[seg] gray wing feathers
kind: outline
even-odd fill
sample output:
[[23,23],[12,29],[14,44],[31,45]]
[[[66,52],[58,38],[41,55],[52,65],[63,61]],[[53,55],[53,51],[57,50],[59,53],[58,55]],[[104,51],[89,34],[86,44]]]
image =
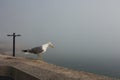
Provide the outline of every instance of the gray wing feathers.
[[29,52],[36,54],[43,52],[42,46],[38,47],[36,47],[29,50]]

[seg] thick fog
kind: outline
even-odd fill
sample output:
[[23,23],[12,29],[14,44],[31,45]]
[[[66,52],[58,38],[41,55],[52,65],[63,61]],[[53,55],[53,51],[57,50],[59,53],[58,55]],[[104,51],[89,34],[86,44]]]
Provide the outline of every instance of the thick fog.
[[[88,66],[95,69],[96,63],[101,63],[96,67],[103,65],[108,66],[106,67],[111,66],[110,70],[114,65],[115,68],[119,66],[120,67],[119,61],[120,59],[120,1],[118,0],[0,0],[0,50],[5,51],[5,49],[9,51],[12,49],[12,37],[7,37],[7,34],[12,34],[14,31],[16,34],[20,34],[23,36],[19,37],[16,37],[16,47],[17,51],[21,51],[23,49],[30,48],[41,45],[45,43],[51,41],[55,46],[54,50],[49,48],[45,55],[45,59],[49,62],[50,61],[54,63],[62,64],[67,65],[66,62],[70,65],[82,65],[86,66],[91,64],[95,64],[95,65],[94,67]],[[113,72],[115,71],[114,69]]]

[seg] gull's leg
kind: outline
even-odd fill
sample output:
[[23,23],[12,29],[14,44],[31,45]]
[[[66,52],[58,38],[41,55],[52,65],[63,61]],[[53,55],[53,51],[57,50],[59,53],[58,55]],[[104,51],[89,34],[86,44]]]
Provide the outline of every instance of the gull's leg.
[[42,60],[42,54],[38,54],[38,59],[41,60]]

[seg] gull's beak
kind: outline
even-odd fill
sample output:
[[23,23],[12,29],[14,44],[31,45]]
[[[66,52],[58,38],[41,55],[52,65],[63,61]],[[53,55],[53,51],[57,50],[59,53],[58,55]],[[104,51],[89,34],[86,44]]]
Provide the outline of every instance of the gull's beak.
[[49,46],[52,48],[56,47],[50,42],[49,41]]
[[50,47],[54,48],[56,46],[53,45]]
[[56,47],[54,45],[50,45],[51,49],[52,48]]

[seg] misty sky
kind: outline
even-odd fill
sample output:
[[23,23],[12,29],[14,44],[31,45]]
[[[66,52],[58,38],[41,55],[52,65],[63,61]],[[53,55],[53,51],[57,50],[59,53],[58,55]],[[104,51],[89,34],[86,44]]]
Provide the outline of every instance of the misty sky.
[[[120,69],[120,62],[119,64],[120,58],[120,0],[0,0],[0,52],[12,53],[12,37],[7,37],[7,34],[11,34],[14,32],[23,36],[19,37],[16,37],[16,53],[20,54],[24,53],[20,52],[22,49],[26,49],[35,47],[50,41],[55,45],[55,49],[49,49],[44,56],[44,59],[49,62],[61,65],[72,67],[74,67],[74,69],[81,69],[85,70],[111,74],[116,76],[117,74],[119,77]],[[32,57],[34,56],[33,54]]]
[[[14,32],[22,35],[21,37],[17,38],[17,44],[19,44],[18,48],[19,47],[23,48],[25,46],[28,48],[41,45],[42,44],[51,41],[55,44],[56,48],[51,52],[65,54],[67,50],[71,54],[75,53],[80,55],[83,54],[100,56],[101,54],[108,55],[116,55],[117,58],[118,54],[120,57],[120,0],[0,0],[0,39],[1,47],[5,45],[5,44],[3,44],[4,41],[12,41],[12,38],[9,38],[5,35],[10,34]],[[8,43],[10,42],[6,43],[6,44],[10,44]]]

